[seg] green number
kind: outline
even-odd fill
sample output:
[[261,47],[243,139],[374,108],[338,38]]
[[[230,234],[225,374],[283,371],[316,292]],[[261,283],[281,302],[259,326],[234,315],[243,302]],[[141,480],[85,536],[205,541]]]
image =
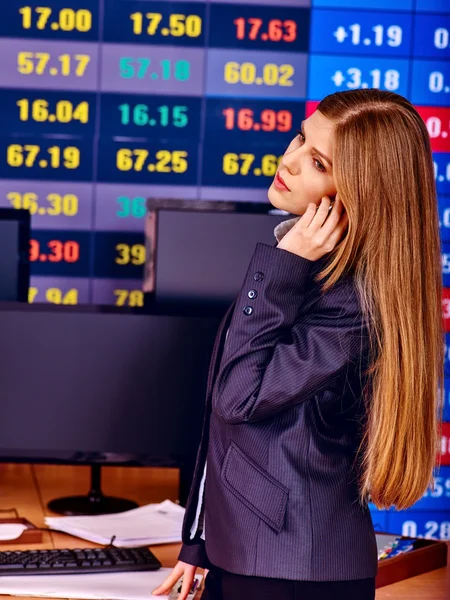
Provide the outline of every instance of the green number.
[[143,218],[146,213],[146,206],[144,197],[137,197],[135,198],[123,197],[122,196],[117,198],[117,203],[121,205],[122,209],[117,211],[116,215],[121,218],[131,217],[138,218]]
[[132,205],[131,212],[132,216],[136,218],[140,218],[144,217],[146,213],[145,198],[141,197],[137,197],[132,199]]
[[130,214],[130,198],[126,197],[118,197],[117,199],[117,203],[121,205],[122,209],[123,210],[118,210],[116,214],[118,217],[123,218],[128,217]]
[[134,107],[133,112],[133,120],[136,125],[141,126],[148,124],[148,107],[143,104],[139,104]]
[[121,112],[121,124],[126,125],[128,125],[130,121],[130,106],[127,104],[123,104],[118,107],[120,112]]
[[188,117],[186,113],[186,111],[189,109],[185,106],[174,106],[173,109],[173,117],[174,125],[177,127],[184,127],[187,125],[188,121]]
[[180,60],[176,62],[175,67],[175,78],[180,81],[185,81],[189,79],[190,75],[190,64],[188,61],[184,60]]
[[146,58],[140,58],[136,61],[140,64],[137,76],[138,79],[142,79],[145,75],[149,66],[150,66],[151,60]]
[[132,64],[130,63],[132,63],[134,59],[132,58],[125,57],[121,58],[119,62],[120,72],[121,77],[126,78],[130,78],[134,77],[135,70]]

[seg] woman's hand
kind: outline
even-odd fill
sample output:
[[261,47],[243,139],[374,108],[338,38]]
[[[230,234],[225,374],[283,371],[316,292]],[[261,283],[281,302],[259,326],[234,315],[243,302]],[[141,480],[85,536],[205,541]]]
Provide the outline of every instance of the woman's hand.
[[329,211],[331,203],[327,196],[323,197],[318,209],[314,203],[309,204],[307,209],[303,215],[280,241],[276,248],[287,250],[311,261],[315,261],[331,251],[340,241],[348,222],[348,216],[337,194],[333,206]]
[[172,571],[161,585],[156,588],[152,591],[152,594],[157,595],[168,595],[181,576],[183,576],[183,582],[181,592],[177,600],[186,600],[192,585],[197,567],[181,561],[178,561]]

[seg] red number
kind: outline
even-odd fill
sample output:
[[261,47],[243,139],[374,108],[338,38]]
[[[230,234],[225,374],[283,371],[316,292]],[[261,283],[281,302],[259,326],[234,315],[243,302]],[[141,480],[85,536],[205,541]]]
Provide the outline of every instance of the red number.
[[29,259],[32,262],[36,262],[39,258],[40,250],[40,246],[38,241],[36,240],[30,240]]
[[241,40],[245,38],[245,19],[243,18],[238,18],[233,21],[233,22],[236,26],[237,31],[236,34],[237,39]]
[[248,130],[252,129],[253,125],[253,118],[254,112],[250,109],[239,109],[237,123],[239,129],[244,130]]
[[288,42],[292,42],[296,40],[297,36],[297,25],[295,21],[290,20],[286,20],[283,24],[284,25],[285,33],[283,36],[283,41]]
[[48,256],[49,261],[54,262],[61,262],[63,258],[63,243],[58,240],[52,240],[47,243],[47,245],[51,252]]
[[225,128],[231,130],[234,128],[234,120],[235,112],[233,108],[227,108],[222,111],[222,113],[225,117]]
[[282,110],[278,112],[277,118],[278,124],[277,130],[281,132],[289,132],[292,128],[292,113],[287,110]]
[[276,42],[281,40],[283,35],[282,28],[282,24],[281,20],[277,19],[273,19],[269,22],[268,31],[269,39]]
[[249,39],[254,41],[257,37],[259,30],[261,27],[262,23],[262,19],[258,18],[249,18],[248,21],[251,27],[250,26]]
[[67,241],[64,246],[64,260],[67,262],[73,263],[78,261],[80,255],[79,244],[74,241]]

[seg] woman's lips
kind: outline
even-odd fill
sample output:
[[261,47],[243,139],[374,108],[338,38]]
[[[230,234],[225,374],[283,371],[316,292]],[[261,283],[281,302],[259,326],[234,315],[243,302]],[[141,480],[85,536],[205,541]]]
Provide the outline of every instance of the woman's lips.
[[275,178],[274,179],[274,185],[278,190],[283,191],[291,191],[277,171]]

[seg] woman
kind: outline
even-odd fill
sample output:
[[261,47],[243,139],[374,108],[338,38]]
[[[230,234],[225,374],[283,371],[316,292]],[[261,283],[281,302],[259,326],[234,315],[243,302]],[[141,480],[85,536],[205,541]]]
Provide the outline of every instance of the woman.
[[430,141],[424,122],[407,99],[393,93],[371,89],[335,93],[323,99],[286,150],[268,194],[273,206],[301,216],[289,219],[275,229],[278,245],[257,244],[242,289],[220,325],[211,361],[202,438],[183,526],[183,544],[176,567],[154,594],[168,593],[183,574],[182,600],[186,598],[197,567],[208,568],[202,600],[286,599],[307,600],[374,600],[377,552],[368,498],[379,508],[406,509],[420,499],[432,482],[438,446],[443,387],[444,336],[441,305],[442,286],[438,212]]

